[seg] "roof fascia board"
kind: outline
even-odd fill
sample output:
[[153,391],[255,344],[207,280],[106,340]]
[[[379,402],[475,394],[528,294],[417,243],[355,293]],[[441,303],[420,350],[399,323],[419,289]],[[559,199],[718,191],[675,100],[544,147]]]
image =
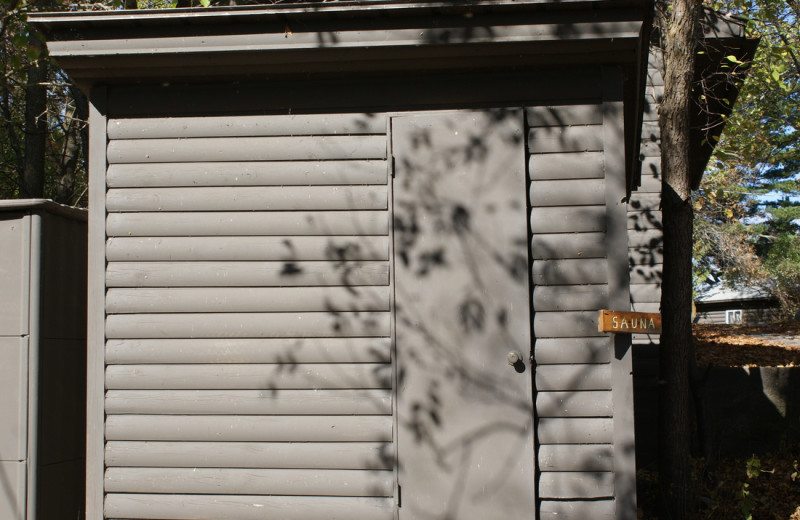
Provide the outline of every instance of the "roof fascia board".
[[570,34],[562,36],[566,28],[563,24],[503,26],[492,26],[476,31],[471,27],[449,26],[421,31],[417,29],[350,31],[334,31],[328,35],[328,41],[320,41],[325,35],[309,32],[296,32],[153,38],[140,38],[58,41],[47,43],[51,55],[55,58],[64,57],[149,54],[187,54],[237,52],[278,51],[308,49],[326,49],[376,47],[408,47],[464,44],[509,43],[551,41],[560,39],[569,40],[588,40],[638,37],[638,32],[641,27],[641,21],[619,21],[569,24]]
[[515,11],[535,9],[574,9],[606,7],[620,8],[643,7],[647,3],[643,0],[559,0],[495,0],[488,2],[475,0],[471,1],[406,2],[381,0],[377,1],[364,0],[360,1],[325,2],[312,5],[292,3],[248,6],[166,9],[95,11],[72,11],[29,14],[28,21],[44,27],[61,25],[136,23],[168,23],[181,22],[222,23],[239,22],[255,18],[281,18],[289,16],[316,16],[335,17],[343,15],[350,16],[417,16],[435,11],[454,14],[461,13]]
[[[424,62],[449,70],[459,67],[475,70],[491,70],[509,66],[526,67],[553,63],[554,58],[563,55],[571,63],[635,63],[645,10],[630,7],[638,2],[603,1],[562,3],[501,0],[497,2],[416,4],[391,3],[356,5],[348,2],[349,10],[333,8],[292,8],[300,16],[316,16],[312,21],[284,17],[286,10],[260,7],[241,19],[249,23],[233,23],[233,17],[241,14],[237,7],[219,10],[202,26],[188,24],[185,18],[156,10],[122,15],[104,12],[83,14],[61,13],[32,15],[31,21],[46,32],[50,53],[84,90],[92,85],[133,82],[208,80],[210,75],[232,79],[281,75],[414,69]],[[429,14],[436,5],[445,10],[434,18]],[[386,16],[386,9],[392,9],[403,16]]]

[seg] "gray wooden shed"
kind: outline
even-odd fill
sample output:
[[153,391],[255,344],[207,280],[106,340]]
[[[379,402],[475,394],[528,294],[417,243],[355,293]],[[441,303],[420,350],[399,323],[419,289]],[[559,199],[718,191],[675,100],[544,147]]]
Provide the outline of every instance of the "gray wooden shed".
[[0,416],[0,517],[4,520],[52,520],[81,517],[83,513],[85,437],[86,281],[86,211],[39,199],[0,201]]
[[341,2],[214,9],[40,14],[30,19],[47,34],[50,53],[89,94],[91,105],[87,519],[399,519],[635,518],[635,470],[630,338],[597,332],[597,309],[631,310],[632,278],[642,287],[653,281],[659,253],[630,273],[629,248],[647,247],[640,229],[629,234],[627,194],[640,182],[639,143],[646,77],[648,4],[640,1],[501,1],[470,3]]

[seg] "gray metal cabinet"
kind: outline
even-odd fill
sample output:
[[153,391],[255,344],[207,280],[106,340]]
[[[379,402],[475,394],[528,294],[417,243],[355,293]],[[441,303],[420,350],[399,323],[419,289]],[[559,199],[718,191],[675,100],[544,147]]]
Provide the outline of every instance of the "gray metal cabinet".
[[84,490],[85,422],[86,215],[84,211],[59,205],[43,200],[0,201],[0,415],[0,517],[4,520],[77,518],[82,515]]

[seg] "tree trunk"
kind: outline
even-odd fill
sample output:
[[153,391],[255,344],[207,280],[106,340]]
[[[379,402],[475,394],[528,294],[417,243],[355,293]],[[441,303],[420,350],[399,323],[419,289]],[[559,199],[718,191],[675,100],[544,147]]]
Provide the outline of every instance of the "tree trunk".
[[25,162],[23,170],[23,176],[20,183],[22,198],[42,198],[44,193],[45,155],[47,139],[47,89],[46,84],[48,73],[48,60],[42,44],[32,39],[32,45],[37,45],[41,52],[40,57],[29,65],[28,69],[27,82],[25,89],[25,109],[24,122],[25,140]]
[[668,8],[663,5],[658,17],[662,41],[665,77],[665,95],[660,107],[662,175],[662,203],[664,230],[664,260],[661,304],[663,331],[661,335],[659,389],[659,517],[663,520],[678,520],[688,518],[692,503],[689,462],[692,431],[690,385],[694,359],[691,324],[691,298],[692,216],[689,160],[691,95],[701,4],[700,0],[673,0]]

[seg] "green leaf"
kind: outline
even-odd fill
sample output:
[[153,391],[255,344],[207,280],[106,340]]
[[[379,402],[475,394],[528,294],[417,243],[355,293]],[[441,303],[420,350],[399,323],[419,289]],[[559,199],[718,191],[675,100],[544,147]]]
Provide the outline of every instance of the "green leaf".
[[724,58],[731,62],[737,64],[743,64],[743,62],[738,59],[735,55],[729,55]]
[[199,0],[201,5],[204,7],[209,7],[210,5],[210,0]]
[[41,49],[35,46],[31,46],[27,48],[25,52],[27,57],[30,61],[35,61],[40,57],[41,53]]

